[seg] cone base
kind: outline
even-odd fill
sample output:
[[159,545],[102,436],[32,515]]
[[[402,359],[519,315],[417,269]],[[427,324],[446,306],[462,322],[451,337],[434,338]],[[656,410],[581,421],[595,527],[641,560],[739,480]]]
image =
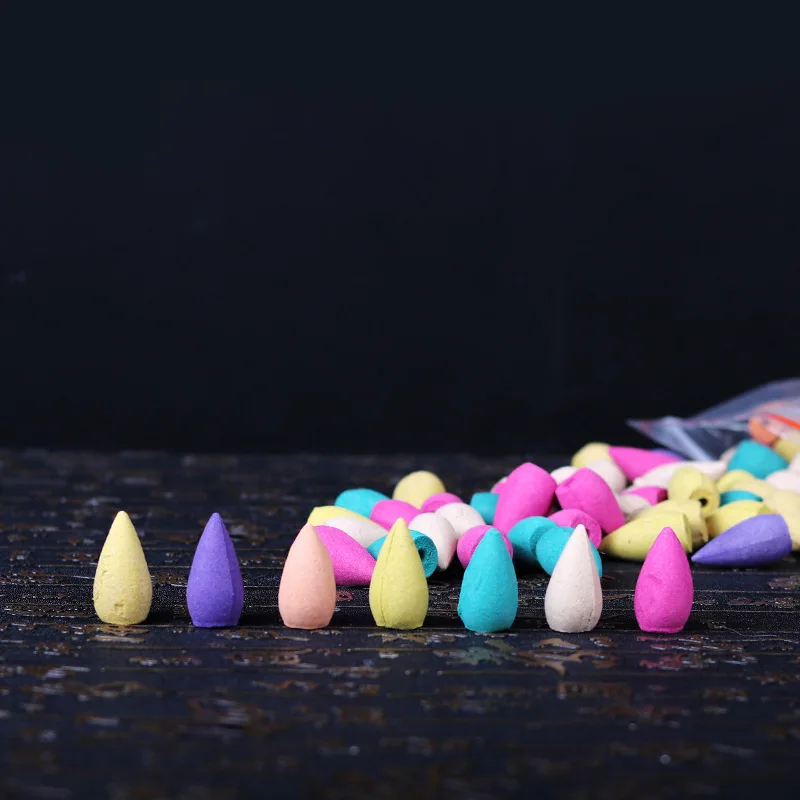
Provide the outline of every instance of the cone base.
[[388,622],[382,623],[376,623],[376,626],[392,630],[414,630],[423,627],[422,623],[402,623],[392,624]]
[[238,618],[234,621],[229,619],[225,620],[219,620],[209,621],[192,619],[192,623],[195,627],[202,628],[215,628],[236,627],[238,624]]
[[327,627],[329,623],[308,625],[310,624],[295,623],[283,619],[282,621],[284,626],[288,628],[299,630],[315,630],[322,629]]
[[562,626],[555,624],[551,624],[548,620],[548,627],[553,631],[561,633],[580,633],[589,632],[595,630],[596,624],[578,627],[574,626]]
[[681,632],[685,626],[683,625],[677,627],[673,626],[644,625],[639,623],[640,630],[649,633],[656,633],[673,634]]
[[106,624],[122,627],[137,625],[144,623],[149,615],[149,612],[143,616],[136,617],[136,618],[123,615],[119,616],[106,614],[105,613],[101,614],[95,607],[95,612],[100,620]]

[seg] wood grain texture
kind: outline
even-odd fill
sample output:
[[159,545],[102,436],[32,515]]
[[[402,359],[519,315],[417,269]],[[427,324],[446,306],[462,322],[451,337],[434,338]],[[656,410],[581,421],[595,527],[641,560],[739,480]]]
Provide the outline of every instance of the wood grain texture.
[[[693,570],[697,595],[687,630],[675,636],[646,635],[636,628],[632,599],[638,565],[607,561],[603,584],[605,607],[599,626],[591,634],[557,635],[545,626],[543,607],[546,575],[530,572],[521,577],[519,618],[510,633],[485,636],[466,632],[456,616],[460,571],[430,581],[430,612],[424,629],[404,633],[376,629],[370,617],[366,589],[340,589],[333,627],[316,633],[283,629],[277,616],[277,585],[285,551],[312,506],[329,502],[345,487],[363,485],[386,491],[411,468],[431,468],[461,497],[489,487],[521,459],[480,461],[467,457],[214,457],[129,453],[115,455],[0,451],[0,797],[212,798],[322,796],[337,798],[547,796],[578,798],[752,797],[768,782],[771,797],[792,796],[800,726],[799,570],[793,557],[770,569],[734,571]],[[102,625],[93,615],[90,586],[105,533],[119,507],[128,510],[140,534],[154,581],[153,610],[147,624],[125,629]],[[222,513],[235,540],[245,582],[245,611],[240,628],[207,631],[190,627],[184,591],[194,545],[212,511]]]

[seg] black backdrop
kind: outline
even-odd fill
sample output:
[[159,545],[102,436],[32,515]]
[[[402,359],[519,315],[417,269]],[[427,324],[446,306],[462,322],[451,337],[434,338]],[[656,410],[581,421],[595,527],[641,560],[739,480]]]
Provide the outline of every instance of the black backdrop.
[[244,81],[62,80],[57,76],[7,87],[0,154],[0,334],[4,346],[0,397],[0,446],[140,447],[203,450],[441,450],[511,452],[545,447],[569,451],[587,439],[635,440],[622,421],[630,415],[688,414],[762,381],[799,374],[800,84],[793,54],[766,49],[747,67],[682,68],[677,61],[645,76],[634,67],[600,77],[588,56],[575,75],[511,71],[489,60],[434,73],[406,70],[389,79],[340,82],[326,64],[312,81],[283,76]]

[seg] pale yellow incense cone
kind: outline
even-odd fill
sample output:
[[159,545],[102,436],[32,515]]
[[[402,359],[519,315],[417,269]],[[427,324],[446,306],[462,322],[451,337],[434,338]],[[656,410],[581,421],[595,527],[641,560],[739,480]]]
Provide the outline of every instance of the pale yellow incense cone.
[[669,500],[682,500],[689,499],[699,501],[702,515],[706,517],[718,509],[720,504],[720,492],[711,477],[692,466],[685,466],[677,470],[669,480],[668,489]]
[[706,519],[703,515],[700,501],[695,499],[686,498],[684,499],[669,499],[644,509],[638,514],[636,518],[666,511],[676,511],[684,514],[689,522],[692,534],[693,550],[699,549],[709,540],[709,532]]
[[602,539],[599,549],[602,554],[633,561],[643,561],[658,536],[665,527],[671,527],[687,553],[692,553],[692,534],[689,522],[685,515],[676,511],[666,511],[640,516],[609,534]]
[[94,581],[93,598],[96,613],[103,622],[116,625],[132,625],[145,621],[150,609],[152,600],[152,583],[144,553],[137,533],[127,513],[120,510],[111,526],[100,555]]
[[605,443],[592,442],[587,444],[574,454],[571,460],[571,465],[576,468],[583,468],[594,462],[601,460],[606,460],[611,461],[612,459],[609,453],[609,445]]
[[770,497],[775,488],[765,481],[756,478],[748,472],[743,470],[733,470],[726,473],[718,480],[716,485],[719,492],[722,493],[735,490],[748,491],[760,497],[765,501]]
[[404,476],[397,484],[392,495],[393,499],[403,501],[420,508],[425,501],[434,495],[445,493],[445,486],[439,477],[430,471],[417,471]]
[[429,599],[427,580],[417,549],[406,522],[400,517],[392,527],[380,551],[370,584],[369,597],[371,611],[378,626],[405,630],[422,627],[427,612]]
[[365,517],[347,508],[335,506],[320,506],[312,509],[306,522],[314,526],[329,524],[328,523],[331,519],[344,516],[351,517],[358,520],[362,520],[371,521]]
[[769,499],[765,498],[766,504],[770,511],[782,516],[788,527],[795,553],[800,550],[800,494],[786,490],[775,490],[770,494]]

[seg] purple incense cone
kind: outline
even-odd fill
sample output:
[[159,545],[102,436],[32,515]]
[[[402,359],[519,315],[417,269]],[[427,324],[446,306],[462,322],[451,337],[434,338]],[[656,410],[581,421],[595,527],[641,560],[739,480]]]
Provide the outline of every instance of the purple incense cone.
[[219,514],[214,513],[210,518],[197,545],[188,579],[187,592],[187,605],[193,624],[199,627],[223,627],[236,625],[242,612],[244,596],[242,579],[238,561],[228,530]]
[[788,555],[792,549],[792,542],[787,525],[782,516],[772,515],[758,515],[744,520],[711,540],[692,556],[692,562],[711,566],[752,567],[771,564]]

